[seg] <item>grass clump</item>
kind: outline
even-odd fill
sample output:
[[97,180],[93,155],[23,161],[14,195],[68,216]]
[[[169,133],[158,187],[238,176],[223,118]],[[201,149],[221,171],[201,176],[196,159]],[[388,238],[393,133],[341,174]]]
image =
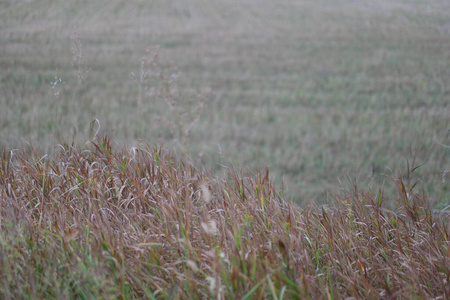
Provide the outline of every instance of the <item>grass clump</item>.
[[268,172],[249,176],[231,171],[228,180],[214,177],[174,158],[160,148],[148,146],[126,150],[113,149],[108,138],[98,139],[82,149],[64,144],[50,156],[39,157],[31,151],[3,151],[0,162],[0,294],[2,299],[35,298],[59,299],[66,298],[91,299],[95,298],[204,299],[336,299],[352,297],[356,299],[385,298],[450,298],[450,252],[448,216],[444,214],[434,215],[426,204],[426,198],[413,193],[408,186],[398,181],[399,196],[393,209],[385,209],[383,193],[361,192],[357,190],[334,197],[334,203],[324,207],[310,207],[302,209],[285,201],[270,181]]

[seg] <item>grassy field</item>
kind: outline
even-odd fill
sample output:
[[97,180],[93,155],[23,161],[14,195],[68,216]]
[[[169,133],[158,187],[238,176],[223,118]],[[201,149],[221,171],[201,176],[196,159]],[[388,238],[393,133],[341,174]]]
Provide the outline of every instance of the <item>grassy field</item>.
[[411,149],[421,166],[416,172],[420,187],[428,193],[433,206],[443,208],[450,202],[448,181],[450,133],[450,4],[445,0],[421,1],[250,1],[180,1],[43,1],[1,1],[0,7],[0,145],[9,149],[33,147],[41,154],[51,153],[59,142],[83,144],[91,139],[95,132],[111,134],[119,146],[131,147],[150,142],[189,156],[196,166],[224,175],[228,166],[263,170],[270,167],[272,179],[279,185],[283,182],[286,197],[300,203],[328,200],[330,194],[355,183],[376,189],[386,185],[386,193],[394,193],[386,183],[406,168],[406,160],[412,161]]
[[[414,192],[412,186],[396,181],[398,195],[392,198],[356,189],[335,198],[328,206],[300,208],[282,199],[279,190],[269,181],[269,173],[247,175],[230,171],[228,178],[221,179],[202,172],[156,147],[145,146],[127,150],[114,150],[107,138],[94,140],[83,148],[62,145],[50,156],[43,157],[24,151],[15,151],[14,156],[4,151],[0,158],[0,298],[5,299],[312,299],[448,299],[450,295],[450,215],[433,213],[429,207],[428,199]],[[386,209],[386,202],[395,203],[394,209]]]
[[0,1],[0,299],[450,299],[450,230],[449,224],[450,184],[450,2],[446,0],[418,1],[366,1],[172,0],[128,1],[118,0],[80,1]]

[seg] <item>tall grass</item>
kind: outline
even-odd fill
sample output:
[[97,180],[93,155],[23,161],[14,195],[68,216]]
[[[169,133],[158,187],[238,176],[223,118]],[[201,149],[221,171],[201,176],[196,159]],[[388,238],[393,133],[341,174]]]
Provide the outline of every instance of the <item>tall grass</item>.
[[[398,197],[386,199],[381,192],[360,191],[356,188],[335,196],[332,204],[322,207],[312,206],[301,208],[284,201],[282,193],[269,181],[269,172],[244,174],[230,170],[228,180],[215,177],[171,156],[167,151],[153,146],[125,149],[114,149],[109,138],[97,138],[84,148],[62,144],[49,155],[42,157],[29,150],[2,151],[0,166],[0,298],[5,299],[36,298],[55,299],[139,298],[158,299],[368,299],[385,298],[408,299],[450,298],[450,231],[448,214],[432,214],[425,197],[414,192],[413,182],[408,185],[408,176],[393,182],[398,190]],[[390,210],[384,206],[385,201],[397,204]]]

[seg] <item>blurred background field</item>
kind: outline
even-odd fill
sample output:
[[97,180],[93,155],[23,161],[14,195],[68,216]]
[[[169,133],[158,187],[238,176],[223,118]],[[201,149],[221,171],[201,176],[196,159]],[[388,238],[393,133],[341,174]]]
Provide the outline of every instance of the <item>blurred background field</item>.
[[352,182],[377,189],[406,169],[406,160],[415,156],[417,164],[423,164],[415,173],[420,188],[428,194],[433,207],[443,208],[450,203],[450,2],[446,0],[418,1],[354,1],[350,0],[330,1],[209,0],[139,1],[110,0],[98,1],[41,1],[0,1],[0,145],[9,150],[32,145],[40,154],[49,153],[61,142],[85,144],[96,132],[110,134],[118,146],[132,147],[144,143],[158,144],[191,158],[197,167],[224,174],[229,166],[248,169],[269,169],[275,182],[284,185],[286,198],[297,202],[326,201],[329,194],[338,192]]

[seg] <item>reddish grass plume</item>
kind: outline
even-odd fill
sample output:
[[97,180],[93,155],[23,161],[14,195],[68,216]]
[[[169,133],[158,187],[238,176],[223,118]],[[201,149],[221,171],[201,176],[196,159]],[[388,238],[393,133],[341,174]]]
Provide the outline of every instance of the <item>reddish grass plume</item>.
[[[0,165],[0,294],[2,299],[40,298],[51,299],[141,298],[146,299],[444,299],[450,298],[450,228],[447,214],[436,214],[428,207],[426,197],[413,192],[411,187],[401,181],[395,181],[400,195],[395,199],[385,199],[381,191],[376,192],[352,190],[334,197],[334,202],[326,206],[299,207],[284,200],[282,194],[270,181],[268,171],[248,175],[231,170],[228,178],[217,178],[190,165],[159,148],[150,145],[131,149],[113,149],[111,141],[106,137],[94,141],[83,148],[63,144],[49,156],[40,157],[31,150],[2,151]],[[395,203],[387,209],[386,202]]]

